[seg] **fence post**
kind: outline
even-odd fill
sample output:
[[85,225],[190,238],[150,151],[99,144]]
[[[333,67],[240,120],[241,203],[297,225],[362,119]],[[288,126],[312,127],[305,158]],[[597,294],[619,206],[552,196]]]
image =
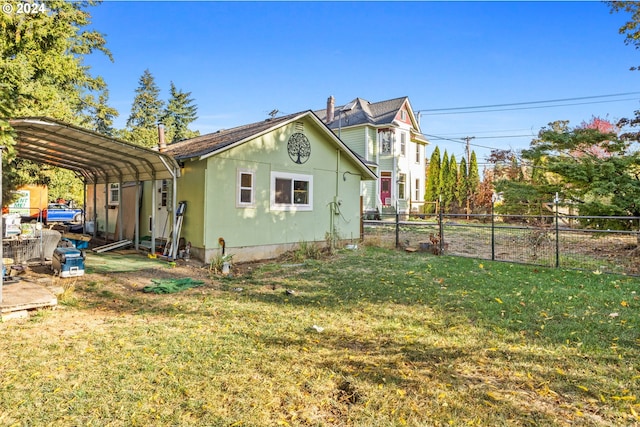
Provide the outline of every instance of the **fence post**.
[[396,249],[399,248],[399,215],[398,206],[396,202],[396,207],[395,212],[396,210],[395,221],[395,245]]
[[554,201],[555,205],[555,241],[556,245],[555,258],[555,266],[557,269],[560,265],[559,244],[559,200],[558,193],[556,193]]
[[[442,203],[440,203],[439,216],[439,221],[438,219],[439,225],[439,247],[438,254],[441,255],[443,254],[444,246],[444,235],[443,216],[443,212],[444,208]],[[441,195],[440,198],[442,197]]]
[[495,262],[495,220],[494,209],[495,197],[496,196],[492,195],[491,206],[491,260]]

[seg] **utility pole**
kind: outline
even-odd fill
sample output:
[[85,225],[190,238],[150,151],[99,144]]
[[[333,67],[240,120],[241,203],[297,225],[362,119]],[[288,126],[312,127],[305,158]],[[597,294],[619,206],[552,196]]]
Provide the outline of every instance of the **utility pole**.
[[[470,168],[470,140],[474,139],[476,137],[470,137],[468,136],[463,138],[466,142],[466,147],[465,147],[467,162],[466,161],[466,165],[467,183],[468,181],[469,174]],[[467,188],[466,201],[466,210],[467,220],[469,220],[470,208],[470,195],[468,190]]]

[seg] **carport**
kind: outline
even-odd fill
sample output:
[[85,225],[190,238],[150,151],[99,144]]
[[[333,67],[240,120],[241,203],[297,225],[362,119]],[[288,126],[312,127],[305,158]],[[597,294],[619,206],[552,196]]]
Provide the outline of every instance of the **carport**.
[[[97,220],[96,191],[98,185],[104,185],[106,192],[110,183],[119,183],[122,190],[122,183],[136,182],[134,243],[136,250],[139,249],[140,231],[140,182],[152,180],[153,189],[151,195],[152,206],[156,206],[157,180],[171,180],[173,185],[172,200],[172,225],[175,224],[177,182],[180,172],[180,166],[171,156],[97,133],[83,128],[46,117],[15,118],[9,121],[17,135],[15,148],[18,157],[71,170],[83,179],[85,185],[84,206],[86,212],[86,187],[93,184],[94,225]],[[152,209],[151,234],[151,252],[155,252],[156,233],[155,218],[155,209]],[[177,229],[173,226],[170,254],[175,254],[178,242]],[[122,206],[118,216],[119,240],[123,239]],[[108,230],[108,206],[105,206],[105,230]]]

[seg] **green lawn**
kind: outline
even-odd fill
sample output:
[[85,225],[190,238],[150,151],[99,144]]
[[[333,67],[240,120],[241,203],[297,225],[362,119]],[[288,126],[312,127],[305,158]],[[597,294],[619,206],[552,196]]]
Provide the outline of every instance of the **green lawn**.
[[62,310],[44,311],[28,320],[0,323],[0,425],[105,426],[617,426],[640,424],[639,306],[638,278],[552,269],[362,247],[356,251],[343,251],[328,259],[286,264],[268,263],[230,278],[214,278],[206,286],[171,295],[145,294],[126,285],[118,273],[79,280]]

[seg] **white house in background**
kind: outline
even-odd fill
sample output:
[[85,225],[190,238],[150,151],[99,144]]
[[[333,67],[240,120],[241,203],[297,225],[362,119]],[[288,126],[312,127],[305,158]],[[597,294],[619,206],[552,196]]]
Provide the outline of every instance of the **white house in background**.
[[326,109],[314,111],[343,142],[364,159],[365,163],[377,174],[378,181],[361,181],[361,193],[364,213],[390,211],[397,209],[400,213],[421,212],[424,202],[425,174],[425,149],[429,142],[421,133],[420,125],[407,96],[379,102],[370,102],[359,97],[344,105],[336,106],[334,96],[329,96]]

